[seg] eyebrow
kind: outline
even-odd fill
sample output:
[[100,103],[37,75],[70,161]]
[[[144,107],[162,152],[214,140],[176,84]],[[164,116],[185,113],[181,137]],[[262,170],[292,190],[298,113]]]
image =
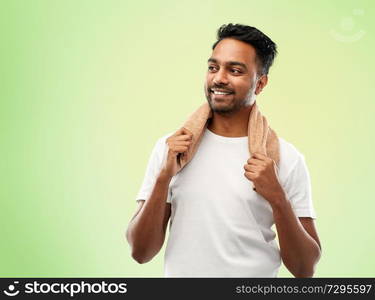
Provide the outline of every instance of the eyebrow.
[[[237,65],[241,66],[247,70],[247,67],[244,63],[236,61],[230,61],[226,63],[231,66]],[[209,58],[207,62],[218,63],[218,60],[214,58]]]

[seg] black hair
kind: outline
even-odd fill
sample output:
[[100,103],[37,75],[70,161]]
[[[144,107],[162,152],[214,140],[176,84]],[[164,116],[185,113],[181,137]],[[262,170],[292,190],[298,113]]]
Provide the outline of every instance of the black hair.
[[254,47],[256,52],[256,59],[259,66],[258,73],[267,75],[270,68],[277,53],[277,47],[275,43],[267,36],[255,27],[240,24],[236,24],[228,23],[230,24],[225,24],[220,27],[217,32],[217,41],[213,44],[212,48],[213,50],[221,40],[225,38],[233,38],[244,42]]

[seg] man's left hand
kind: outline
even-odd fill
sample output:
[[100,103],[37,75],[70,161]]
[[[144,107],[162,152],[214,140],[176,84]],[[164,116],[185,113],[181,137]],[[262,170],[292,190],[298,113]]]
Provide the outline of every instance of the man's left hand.
[[281,200],[285,197],[284,191],[279,181],[276,163],[270,158],[260,153],[253,153],[251,158],[247,162],[244,166],[245,171],[244,175],[248,180],[252,181],[255,189],[258,193],[262,196],[272,205]]

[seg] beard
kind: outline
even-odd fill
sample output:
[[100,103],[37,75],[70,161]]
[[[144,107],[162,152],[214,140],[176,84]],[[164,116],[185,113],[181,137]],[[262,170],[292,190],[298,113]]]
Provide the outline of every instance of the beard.
[[221,115],[229,115],[233,114],[237,112],[243,108],[249,106],[253,104],[253,100],[254,96],[251,88],[248,94],[247,94],[245,98],[240,99],[236,98],[236,94],[231,94],[231,99],[221,100],[220,103],[212,99],[212,95],[209,88],[206,88],[206,98],[209,105],[212,111],[217,113]]

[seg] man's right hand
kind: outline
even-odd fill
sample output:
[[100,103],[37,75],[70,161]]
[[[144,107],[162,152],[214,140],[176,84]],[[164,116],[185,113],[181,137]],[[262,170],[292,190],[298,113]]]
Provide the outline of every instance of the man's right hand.
[[193,135],[190,131],[183,127],[176,132],[166,140],[167,148],[167,154],[164,159],[161,171],[165,176],[172,178],[181,168],[177,160],[177,156],[181,153],[186,154],[191,144]]

